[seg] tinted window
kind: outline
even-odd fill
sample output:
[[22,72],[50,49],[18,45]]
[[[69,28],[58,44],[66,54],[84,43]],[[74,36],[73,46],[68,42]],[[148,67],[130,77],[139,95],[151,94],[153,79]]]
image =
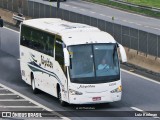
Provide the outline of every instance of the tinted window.
[[79,45],[71,46],[68,47],[70,55],[70,76],[71,82],[76,83],[92,84],[99,83],[103,83],[116,81],[120,79],[120,72],[118,56],[117,52],[117,48],[116,44],[113,43],[109,44],[100,44],[96,43],[98,44]]
[[54,42],[55,36],[40,30],[31,28],[26,26],[22,25],[21,30],[21,45],[25,46],[32,49],[43,53],[48,55],[53,56],[54,52],[53,53],[54,49]]
[[20,40],[21,44],[21,45],[29,47],[30,45],[30,41],[31,37],[30,39],[31,35],[31,32],[29,28],[25,26],[22,26],[21,29],[21,42]]
[[72,62],[71,61],[72,67],[72,69],[70,69],[71,77],[72,78],[78,78],[91,77],[95,77],[94,68],[93,56],[92,47],[91,45],[80,45],[82,46],[77,46],[69,47],[69,50],[71,54],[72,52],[71,56]]
[[57,38],[55,45],[55,50],[56,48],[55,55],[55,60],[58,61],[62,68],[63,65],[64,67],[64,59],[63,48],[63,44],[62,40],[58,39]]

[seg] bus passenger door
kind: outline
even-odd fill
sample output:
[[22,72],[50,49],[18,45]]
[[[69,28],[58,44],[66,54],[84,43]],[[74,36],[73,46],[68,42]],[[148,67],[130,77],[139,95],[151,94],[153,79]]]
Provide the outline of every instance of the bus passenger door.
[[63,49],[64,45],[61,39],[57,38],[56,37],[55,48],[55,62],[56,66],[55,71],[57,75],[59,80],[58,81],[60,86],[62,90],[61,93],[62,91],[62,98],[65,102],[67,99],[67,95],[68,97],[67,92],[67,76],[66,78],[67,69],[64,64],[64,56]]

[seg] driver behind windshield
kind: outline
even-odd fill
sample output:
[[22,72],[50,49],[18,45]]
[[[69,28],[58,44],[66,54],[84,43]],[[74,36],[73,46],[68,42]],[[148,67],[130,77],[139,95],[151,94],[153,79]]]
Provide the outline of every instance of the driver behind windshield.
[[98,70],[100,70],[109,69],[109,65],[107,64],[106,59],[103,58],[101,62],[102,63],[98,65]]

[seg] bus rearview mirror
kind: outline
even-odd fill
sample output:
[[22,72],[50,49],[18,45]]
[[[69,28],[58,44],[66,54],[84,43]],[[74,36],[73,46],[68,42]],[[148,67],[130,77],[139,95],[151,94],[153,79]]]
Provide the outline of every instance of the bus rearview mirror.
[[64,63],[67,68],[70,64],[69,57],[69,53],[67,49],[65,48],[63,48],[64,56]]
[[119,47],[121,58],[122,62],[127,62],[127,57],[124,47],[120,44],[119,43]]

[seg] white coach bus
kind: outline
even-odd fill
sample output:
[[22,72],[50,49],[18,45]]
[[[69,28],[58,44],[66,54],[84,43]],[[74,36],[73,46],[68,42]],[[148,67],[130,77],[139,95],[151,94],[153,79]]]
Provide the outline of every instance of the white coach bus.
[[27,84],[31,85],[34,93],[38,90],[41,90],[55,97],[59,98],[61,105],[65,105],[65,103],[76,104],[86,104],[105,103],[117,101],[121,100],[122,90],[121,78],[120,67],[120,61],[118,57],[119,52],[123,63],[127,61],[125,50],[122,45],[118,44],[111,35],[98,29],[98,28],[83,24],[70,22],[59,19],[51,18],[43,18],[41,19],[36,19],[28,20],[24,21],[21,25],[20,42],[20,60],[21,74],[22,78]]

